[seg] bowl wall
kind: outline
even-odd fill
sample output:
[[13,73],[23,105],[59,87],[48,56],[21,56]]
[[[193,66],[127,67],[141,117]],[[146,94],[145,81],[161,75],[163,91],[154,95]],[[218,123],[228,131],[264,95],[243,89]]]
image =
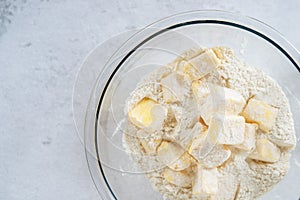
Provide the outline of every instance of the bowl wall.
[[[296,133],[300,133],[300,92],[299,53],[274,30],[266,25],[253,19],[230,13],[217,11],[196,11],[181,14],[159,21],[138,32],[121,46],[109,60],[95,82],[86,114],[85,123],[85,137],[86,153],[91,173],[96,186],[103,199],[162,199],[160,195],[153,190],[149,182],[144,176],[144,174],[126,152],[122,144],[126,116],[124,110],[126,100],[139,82],[141,78],[158,67],[166,65],[186,50],[196,47],[203,47],[224,46],[232,48],[238,57],[249,65],[260,69],[277,81],[286,94],[290,102],[295,124]],[[285,178],[268,193],[260,199],[298,199],[300,195],[299,189],[300,181],[300,149],[298,144],[291,160],[291,169]],[[98,59],[92,55],[93,59]]]

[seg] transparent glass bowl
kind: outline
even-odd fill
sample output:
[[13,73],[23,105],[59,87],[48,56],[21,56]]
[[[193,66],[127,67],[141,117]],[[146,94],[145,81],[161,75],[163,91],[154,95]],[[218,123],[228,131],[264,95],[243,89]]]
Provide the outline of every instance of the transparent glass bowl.
[[[74,89],[74,112],[75,120],[80,135],[84,133],[84,144],[90,173],[102,199],[162,199],[161,195],[153,190],[150,184],[138,167],[126,152],[122,144],[125,117],[124,110],[125,101],[142,77],[157,68],[170,62],[184,51],[199,46],[224,46],[232,48],[239,58],[251,66],[261,69],[277,81],[284,91],[289,99],[295,123],[295,127],[298,139],[300,130],[300,72],[299,63],[300,57],[299,52],[276,31],[269,26],[255,19],[228,12],[218,11],[193,11],[175,15],[156,22],[137,32],[124,33],[101,45],[92,51],[83,64]],[[261,197],[261,199],[298,199],[300,195],[300,148],[298,144],[291,159],[291,169],[285,178],[268,193]],[[120,42],[132,34],[130,38],[120,46]]]

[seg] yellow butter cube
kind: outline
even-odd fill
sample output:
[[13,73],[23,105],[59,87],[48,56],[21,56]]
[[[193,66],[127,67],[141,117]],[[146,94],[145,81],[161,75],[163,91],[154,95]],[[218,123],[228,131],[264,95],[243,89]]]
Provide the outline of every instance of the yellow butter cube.
[[155,101],[151,99],[147,98],[144,98],[139,102],[129,111],[128,115],[131,122],[135,125],[141,128],[145,128],[151,131],[155,131],[160,129],[167,115],[167,109],[162,106]]
[[258,124],[260,129],[266,132],[267,132],[272,129],[275,123],[278,112],[278,109],[262,101],[251,98],[245,108],[242,114],[246,119],[247,122],[253,122]]
[[163,173],[163,177],[170,183],[181,187],[191,187],[192,183],[192,175],[188,170],[178,171],[174,171],[171,169],[167,167],[164,171]]
[[[194,139],[188,150],[189,154],[193,156],[201,165],[208,168],[212,168],[220,166],[227,160],[228,160],[231,154],[230,150],[223,147],[225,146],[218,144],[216,139],[207,137],[208,131],[207,131],[203,133],[198,137],[199,138]],[[211,136],[214,137],[216,136]]]
[[199,79],[209,73],[220,64],[220,60],[216,57],[215,53],[210,49],[187,61],[183,68],[184,73],[188,74],[190,78],[194,80]]
[[195,178],[193,182],[192,191],[193,195],[202,196],[210,196],[215,195],[218,191],[218,172],[216,168],[208,169],[201,167],[203,166],[198,165],[197,168],[197,172]]
[[273,163],[278,161],[280,158],[280,149],[274,144],[267,139],[263,138],[259,139],[257,139],[256,143],[256,147],[254,151],[249,155],[249,158],[261,161]]

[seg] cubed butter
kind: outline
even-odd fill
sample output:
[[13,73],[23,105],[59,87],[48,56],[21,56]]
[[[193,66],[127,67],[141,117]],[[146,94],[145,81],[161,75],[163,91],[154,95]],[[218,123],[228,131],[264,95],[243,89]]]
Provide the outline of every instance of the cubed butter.
[[255,138],[257,127],[258,129],[257,124],[254,124],[246,123],[245,126],[244,140],[241,144],[235,145],[235,147],[249,152],[253,151],[255,148],[255,144],[256,140]]
[[215,195],[218,191],[218,172],[216,168],[208,169],[201,167],[203,166],[198,165],[197,168],[197,172],[195,178],[193,182],[192,191],[193,195],[200,196],[210,196]]
[[206,131],[197,138],[193,140],[192,144],[190,146],[188,151],[190,155],[191,155],[203,166],[208,168],[212,168],[220,166],[226,161],[228,160],[232,152],[228,149],[224,148],[224,146],[219,144],[216,144],[216,141],[214,141],[208,138],[206,138],[208,133],[207,131]]
[[232,145],[241,144],[244,140],[245,125],[245,121],[244,117],[240,116],[239,116],[229,115],[231,116],[226,116],[224,117],[224,121],[222,133],[219,138],[219,143],[222,144]]
[[162,106],[155,101],[149,98],[144,98],[136,104],[128,113],[130,121],[137,126],[141,128],[144,128],[148,130],[153,131],[159,130],[162,126],[165,119],[167,115],[167,109]]
[[231,153],[230,149],[226,148],[222,145],[215,145],[209,153],[204,157],[201,156],[200,160],[199,161],[200,165],[201,165],[207,168],[213,168],[221,166],[226,161],[230,158],[231,154]]
[[274,144],[267,139],[263,138],[256,140],[256,147],[254,151],[249,155],[249,158],[256,160],[273,163],[278,161],[280,158],[280,149]]
[[201,105],[199,105],[199,108],[201,116],[208,125],[209,122],[211,117],[216,113],[220,114],[221,115],[236,115],[242,112],[242,110],[246,102],[242,95],[236,91],[225,87],[221,87],[216,85],[208,85],[208,86],[210,92],[205,102]]
[[272,135],[272,138],[270,138],[271,141],[280,147],[285,147],[290,149],[294,149],[296,145],[297,141],[296,137],[294,136],[290,136],[289,138],[285,138],[281,136],[281,137],[276,135]]
[[187,170],[179,171],[175,171],[167,167],[164,171],[163,174],[164,178],[170,183],[181,187],[191,187],[192,183],[192,174]]
[[191,79],[194,80],[199,79],[209,73],[220,64],[220,60],[216,57],[215,53],[210,49],[187,61],[183,68],[184,73],[188,74]]
[[204,142],[199,151],[199,155],[197,158],[203,166],[210,168],[215,167],[222,165],[225,161],[229,159],[231,153],[230,149],[225,148],[222,144],[230,145],[234,145],[242,143],[244,139],[245,123],[244,118],[240,116],[226,116],[214,115],[211,119],[208,130],[207,135]]
[[266,132],[267,132],[272,129],[275,123],[278,112],[278,109],[262,101],[252,98],[251,98],[245,108],[242,114],[245,118],[247,122],[253,122],[258,124],[260,129]]
[[170,168],[177,171],[182,170],[190,166],[191,162],[189,155],[183,155],[185,154],[185,150],[179,145],[173,142],[167,141],[162,141],[162,142],[158,148],[157,151],[157,156],[158,160]]
[[211,118],[208,130],[208,136],[207,138],[211,144],[220,144],[233,145],[240,144],[244,141],[245,123],[245,119],[241,116],[237,116],[231,115],[227,116],[215,115]]

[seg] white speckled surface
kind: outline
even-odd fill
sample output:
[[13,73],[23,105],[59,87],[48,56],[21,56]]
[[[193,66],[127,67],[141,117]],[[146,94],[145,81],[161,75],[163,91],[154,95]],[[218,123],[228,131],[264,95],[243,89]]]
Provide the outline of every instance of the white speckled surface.
[[0,104],[0,199],[20,200],[87,199],[99,199],[97,192],[94,187],[87,168],[83,147],[76,133],[72,117],[72,90],[79,64],[91,49],[111,36],[130,29],[142,27],[156,20],[179,12],[198,9],[220,9],[243,13],[261,20],[276,28],[291,42],[300,50],[300,40],[299,36],[300,28],[300,1],[294,0],[287,2],[279,0],[261,1],[219,1],[215,0],[195,1],[155,1],[87,0],[43,0],[39,1],[15,0],[0,0]]

